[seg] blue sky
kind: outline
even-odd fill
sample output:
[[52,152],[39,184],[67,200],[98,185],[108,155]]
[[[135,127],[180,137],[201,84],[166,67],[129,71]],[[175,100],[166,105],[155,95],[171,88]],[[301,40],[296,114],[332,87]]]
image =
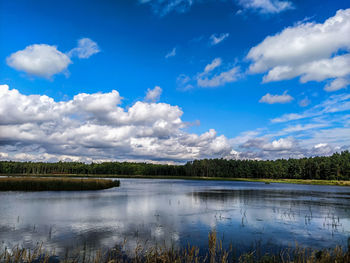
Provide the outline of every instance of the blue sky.
[[350,4],[346,1],[301,1],[257,0],[167,0],[93,1],[0,1],[0,118],[0,158],[7,160],[41,160],[45,161],[72,160],[86,161],[123,160],[178,162],[201,158],[245,158],[268,159],[325,155],[350,148],[350,100],[348,86],[350,82]]

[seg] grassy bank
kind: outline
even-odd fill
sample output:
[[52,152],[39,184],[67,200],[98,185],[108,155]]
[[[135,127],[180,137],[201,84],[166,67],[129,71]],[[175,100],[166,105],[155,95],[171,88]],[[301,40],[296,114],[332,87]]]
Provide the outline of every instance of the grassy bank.
[[93,178],[124,178],[147,179],[171,179],[194,180],[200,180],[223,181],[242,181],[251,182],[274,183],[280,183],[299,184],[322,185],[348,186],[350,186],[350,181],[338,180],[319,180],[297,179],[273,179],[251,178],[239,178],[217,177],[200,177],[178,176],[164,176],[160,175],[158,176],[136,175],[112,175],[108,174],[104,175],[98,174],[45,174],[30,175],[20,174],[0,174],[0,176],[17,177],[19,176],[24,177],[28,176],[29,177],[37,176],[40,177],[48,177],[71,178],[78,178],[82,177]]
[[302,184],[321,185],[327,185],[346,186],[350,186],[350,181],[336,180],[318,180],[298,179],[253,179],[239,178],[238,181],[251,181],[255,182],[274,183],[283,183],[298,184]]
[[110,180],[98,179],[82,179],[60,178],[44,178],[22,177],[12,177],[10,178],[0,178],[0,191],[72,191],[95,190],[99,190],[106,189],[119,186],[120,182],[116,180],[114,181]]
[[339,247],[333,249],[315,250],[304,248],[285,249],[275,253],[262,253],[258,248],[250,252],[239,255],[235,254],[236,248],[230,247],[227,249],[223,248],[221,240],[218,240],[215,231],[208,234],[208,247],[202,250],[189,244],[185,247],[177,249],[173,248],[167,248],[163,246],[153,246],[146,248],[139,244],[136,247],[133,251],[126,251],[127,241],[120,245],[117,245],[112,249],[102,252],[102,250],[92,253],[90,253],[84,249],[80,251],[76,251],[72,254],[67,251],[63,258],[56,256],[54,252],[50,252],[46,251],[40,246],[32,250],[16,247],[9,250],[7,249],[0,250],[0,262],[13,262],[11,263],[34,262],[38,263],[47,262],[72,262],[97,263],[101,262],[112,263],[120,263],[124,262],[137,263],[209,263],[224,263],[228,262],[251,263],[255,262],[260,263],[331,263],[346,263],[350,262],[350,253],[349,248],[345,250]]

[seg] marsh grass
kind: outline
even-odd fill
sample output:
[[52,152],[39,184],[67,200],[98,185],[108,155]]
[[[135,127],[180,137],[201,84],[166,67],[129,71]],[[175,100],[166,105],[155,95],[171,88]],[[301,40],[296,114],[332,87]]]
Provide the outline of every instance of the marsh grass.
[[228,262],[247,263],[330,263],[350,263],[350,246],[347,250],[343,250],[340,246],[333,249],[317,250],[308,249],[299,247],[282,250],[274,254],[261,254],[256,249],[236,257],[233,252],[232,245],[227,249],[223,248],[222,241],[217,239],[216,231],[208,233],[208,247],[203,251],[196,247],[190,245],[179,249],[165,247],[153,246],[146,248],[139,244],[135,248],[133,253],[126,253],[125,249],[127,241],[104,252],[100,250],[93,253],[89,253],[84,245],[83,250],[72,256],[67,252],[64,258],[57,257],[54,252],[46,253],[41,244],[37,248],[31,250],[21,248],[17,246],[11,250],[3,249],[0,253],[0,262],[13,263],[33,262],[38,263],[50,262],[77,263],[97,263],[101,262],[106,263],[170,263],[224,263]]
[[0,191],[72,191],[95,190],[99,190],[106,189],[119,186],[120,182],[116,180],[94,179],[82,179],[60,178],[45,178],[23,177],[12,177],[10,178],[0,178]]

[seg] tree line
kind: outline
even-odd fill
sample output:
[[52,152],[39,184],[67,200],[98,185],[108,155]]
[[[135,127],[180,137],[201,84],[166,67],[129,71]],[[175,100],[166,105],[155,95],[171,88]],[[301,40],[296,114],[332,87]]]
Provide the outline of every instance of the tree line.
[[303,158],[298,159],[258,160],[238,160],[216,159],[206,159],[190,161],[183,165],[174,165],[143,163],[125,162],[113,162],[93,163],[89,164],[78,162],[58,162],[54,163],[38,162],[26,162],[4,161],[0,161],[0,174],[84,174],[88,175],[95,174],[118,175],[178,176],[199,177],[219,177],[242,178],[270,178],[277,179],[281,178],[292,179],[312,179],[335,180],[350,180],[350,151],[344,151],[340,153],[335,153],[331,156]]

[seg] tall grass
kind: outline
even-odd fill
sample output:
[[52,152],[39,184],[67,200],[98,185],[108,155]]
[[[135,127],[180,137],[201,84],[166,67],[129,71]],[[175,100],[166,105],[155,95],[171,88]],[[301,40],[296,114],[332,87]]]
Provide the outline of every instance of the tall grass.
[[274,254],[267,254],[261,255],[255,250],[235,257],[232,247],[228,249],[224,249],[221,241],[217,239],[216,232],[211,232],[208,236],[208,246],[204,251],[200,251],[197,247],[189,245],[185,247],[178,249],[154,246],[149,248],[144,248],[140,245],[137,245],[132,254],[125,252],[126,241],[122,244],[105,252],[100,250],[92,254],[88,253],[85,248],[76,255],[69,255],[67,252],[64,258],[57,257],[54,253],[45,253],[44,249],[40,246],[33,250],[23,249],[18,246],[10,250],[6,249],[0,252],[0,262],[14,263],[31,262],[40,263],[44,262],[87,263],[96,263],[100,262],[107,263],[168,263],[223,263],[227,262],[248,263],[346,263],[350,263],[350,254],[349,247],[346,251],[339,247],[332,249],[318,250],[314,250],[302,248],[286,249]]
[[119,186],[121,182],[116,180],[92,179],[82,179],[60,178],[44,178],[22,177],[13,177],[11,178],[0,178],[0,191],[72,191],[95,190],[99,190],[106,189]]

